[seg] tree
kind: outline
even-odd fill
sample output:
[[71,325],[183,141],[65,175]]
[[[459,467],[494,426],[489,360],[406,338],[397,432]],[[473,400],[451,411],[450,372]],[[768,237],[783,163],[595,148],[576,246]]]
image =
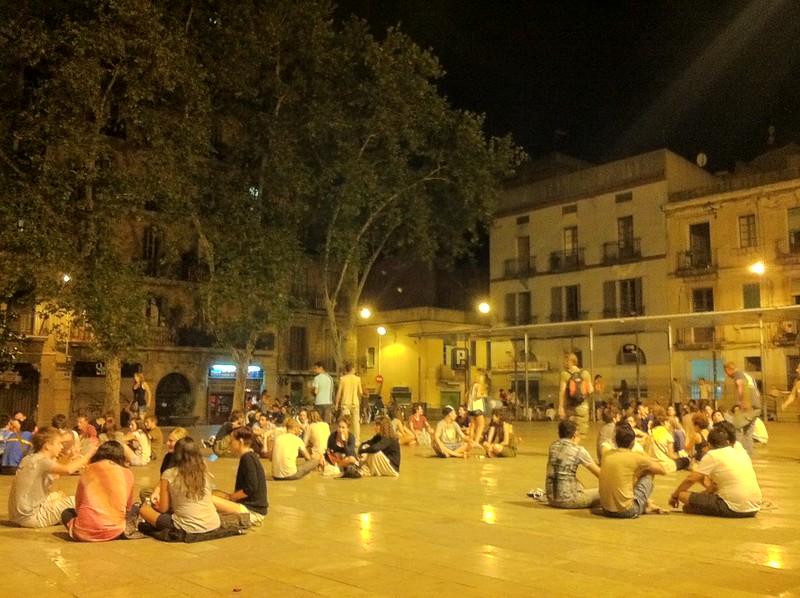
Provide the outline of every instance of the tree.
[[215,149],[204,180],[205,191],[198,202],[188,206],[210,275],[199,287],[205,324],[214,334],[219,344],[230,351],[238,364],[233,405],[243,408],[247,368],[256,347],[288,320],[292,306],[292,283],[296,275],[301,250],[299,223],[305,213],[310,185],[309,175],[300,156],[304,153],[301,131],[308,119],[306,102],[311,92],[309,86],[327,59],[323,49],[331,33],[324,19],[326,3],[275,1],[269,3],[243,0],[223,4],[193,3],[184,10],[195,54],[207,71]]
[[[477,239],[480,228],[490,222],[500,183],[522,159],[523,153],[508,137],[485,139],[482,117],[452,108],[433,83],[443,74],[435,57],[415,45],[407,36],[392,28],[380,43],[368,34],[365,23],[352,21],[343,28],[330,51],[333,66],[316,84],[307,136],[309,167],[317,184],[310,225],[323,232],[309,248],[321,258],[324,269],[324,295],[337,365],[346,357],[348,336],[355,325],[358,303],[367,278],[379,255],[400,255],[427,261],[438,259],[450,260],[467,252]],[[341,323],[335,312],[344,303],[349,314]]]
[[[143,261],[131,258],[136,236],[125,221],[147,216],[146,207],[168,215],[196,192],[194,175],[206,149],[205,102],[201,73],[186,50],[185,31],[164,19],[153,3],[143,0],[74,0],[55,3],[33,0],[22,3],[2,1],[0,29],[0,65],[3,75],[0,151],[0,224],[3,234],[1,249],[10,262],[5,266],[6,282],[34,276],[36,299],[53,299],[91,327],[97,356],[107,362],[105,408],[118,411],[121,359],[145,341]],[[53,283],[63,271],[71,273],[72,282],[57,293]]]

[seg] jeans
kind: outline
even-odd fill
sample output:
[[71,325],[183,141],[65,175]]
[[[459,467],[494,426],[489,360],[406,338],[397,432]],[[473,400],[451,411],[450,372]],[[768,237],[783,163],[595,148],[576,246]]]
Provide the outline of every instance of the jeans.
[[633,498],[633,506],[627,510],[622,512],[613,512],[603,509],[603,513],[606,517],[625,519],[636,518],[645,513],[649,498],[654,488],[654,482],[652,476],[646,475],[640,478],[635,484],[633,488],[634,497]]

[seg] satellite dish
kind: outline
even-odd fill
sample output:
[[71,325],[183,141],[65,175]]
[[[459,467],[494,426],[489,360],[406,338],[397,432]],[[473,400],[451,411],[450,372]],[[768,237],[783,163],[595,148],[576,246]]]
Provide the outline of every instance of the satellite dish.
[[698,166],[702,168],[706,166],[707,162],[707,156],[705,153],[701,152],[697,155],[696,160],[696,162]]

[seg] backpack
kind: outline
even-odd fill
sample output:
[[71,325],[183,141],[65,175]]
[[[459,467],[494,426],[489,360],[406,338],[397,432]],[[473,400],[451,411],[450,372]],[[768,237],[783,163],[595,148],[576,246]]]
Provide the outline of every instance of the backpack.
[[581,405],[589,393],[589,386],[588,381],[584,380],[583,373],[580,369],[574,372],[570,372],[570,376],[567,382],[566,389],[566,396],[572,405]]

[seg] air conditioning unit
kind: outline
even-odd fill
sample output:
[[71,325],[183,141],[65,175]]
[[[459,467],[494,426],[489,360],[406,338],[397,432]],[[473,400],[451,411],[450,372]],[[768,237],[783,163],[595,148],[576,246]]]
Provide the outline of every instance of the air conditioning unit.
[[797,334],[797,321],[783,321],[781,324],[781,329],[784,334]]

